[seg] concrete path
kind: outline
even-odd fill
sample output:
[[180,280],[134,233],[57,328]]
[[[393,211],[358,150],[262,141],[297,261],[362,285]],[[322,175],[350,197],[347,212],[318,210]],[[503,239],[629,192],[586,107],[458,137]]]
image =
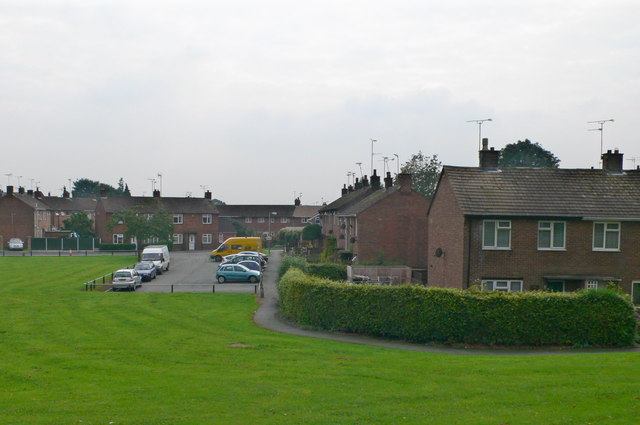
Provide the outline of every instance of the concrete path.
[[400,341],[369,337],[354,334],[336,333],[304,329],[280,317],[278,303],[278,296],[276,284],[279,266],[281,261],[282,251],[272,250],[269,260],[269,267],[263,278],[265,298],[258,298],[260,306],[254,315],[254,322],[260,327],[278,332],[307,337],[332,340],[352,344],[367,345],[404,350],[446,354],[469,355],[541,355],[564,354],[611,353],[632,352],[640,352],[640,348],[620,349],[576,349],[540,350],[507,350],[485,349],[461,349],[441,347],[410,343]]

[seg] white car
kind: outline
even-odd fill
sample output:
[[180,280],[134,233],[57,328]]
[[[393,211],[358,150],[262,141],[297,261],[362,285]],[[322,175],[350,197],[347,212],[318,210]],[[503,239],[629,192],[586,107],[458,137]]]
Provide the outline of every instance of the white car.
[[24,244],[22,240],[18,238],[11,238],[8,243],[9,249],[10,250],[23,250],[24,248]]
[[135,291],[136,288],[141,286],[141,277],[135,269],[120,269],[115,272],[113,276],[112,287],[114,291],[121,289],[127,289],[130,291]]

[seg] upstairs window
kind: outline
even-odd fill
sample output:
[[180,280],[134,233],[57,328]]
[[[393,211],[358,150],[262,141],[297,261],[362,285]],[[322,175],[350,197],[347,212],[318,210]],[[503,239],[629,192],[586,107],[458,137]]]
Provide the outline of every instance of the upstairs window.
[[205,224],[212,224],[212,215],[210,214],[203,214],[202,217],[202,223]]
[[620,234],[621,226],[619,222],[595,222],[593,230],[593,251],[620,251]]
[[252,217],[245,217],[245,223],[252,223]]
[[265,218],[263,217],[258,217],[258,223],[263,223],[265,222]]
[[483,249],[510,249],[511,229],[511,220],[484,220],[483,225]]
[[566,223],[562,221],[538,221],[538,250],[565,250],[566,237],[565,234]]
[[173,224],[183,224],[183,214],[174,214],[173,217]]

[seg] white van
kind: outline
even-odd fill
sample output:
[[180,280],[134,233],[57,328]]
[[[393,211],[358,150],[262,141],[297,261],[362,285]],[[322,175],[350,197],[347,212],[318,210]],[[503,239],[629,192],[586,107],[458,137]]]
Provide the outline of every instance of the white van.
[[170,267],[170,254],[167,245],[151,245],[143,248],[142,254],[141,261],[152,261],[157,269],[157,273],[161,275],[164,271],[168,271]]

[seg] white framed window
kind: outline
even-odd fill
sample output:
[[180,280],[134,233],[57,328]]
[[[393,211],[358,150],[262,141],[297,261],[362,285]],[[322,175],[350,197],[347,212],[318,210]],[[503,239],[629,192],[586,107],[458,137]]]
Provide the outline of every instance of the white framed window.
[[202,217],[202,223],[205,224],[212,224],[212,214],[203,214]]
[[490,280],[482,280],[482,289],[485,290],[492,291],[515,292],[523,292],[523,280],[495,279]]
[[275,223],[275,218],[271,217],[270,220],[271,223]]
[[174,214],[173,217],[173,224],[183,224],[183,214]]
[[245,217],[245,223],[252,223],[252,217]]
[[587,280],[585,283],[586,290],[587,289],[598,289],[598,281],[596,280]]
[[287,217],[281,217],[281,223],[287,223],[289,222],[289,218]]
[[122,234],[113,234],[112,240],[113,244],[123,244],[124,242],[124,235]]
[[498,250],[502,249],[506,250],[510,249],[511,235],[511,220],[483,220],[483,249],[493,249]]
[[538,250],[566,250],[566,223],[563,221],[538,221]]
[[263,223],[265,222],[265,218],[263,217],[258,217],[257,222],[259,223]]
[[203,234],[202,237],[202,243],[205,244],[211,244],[212,242],[212,234]]
[[219,233],[219,243],[223,243],[224,241],[224,233]]
[[307,223],[307,218],[303,217],[301,219],[301,223]]
[[183,234],[173,234],[173,243],[176,244],[182,244],[183,242]]
[[620,251],[620,241],[621,223],[617,222],[594,222],[593,233],[593,251]]

